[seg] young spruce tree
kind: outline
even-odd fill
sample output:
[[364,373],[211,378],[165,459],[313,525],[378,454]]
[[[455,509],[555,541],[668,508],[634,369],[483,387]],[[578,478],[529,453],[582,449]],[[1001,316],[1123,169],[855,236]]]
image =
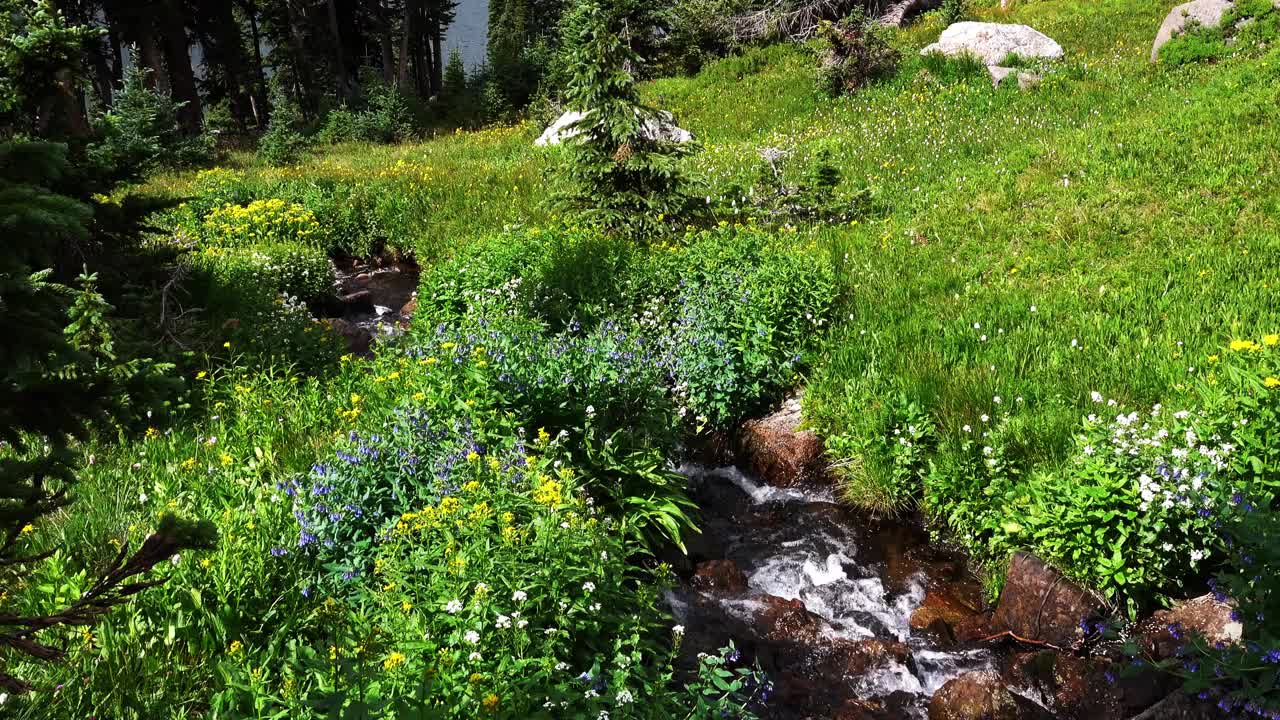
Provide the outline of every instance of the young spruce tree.
[[688,152],[686,147],[662,138],[657,131],[660,113],[641,104],[631,70],[640,60],[627,43],[629,32],[627,17],[615,0],[585,0],[575,12],[580,13],[569,49],[573,75],[568,95],[569,106],[584,113],[584,117],[571,128],[573,153],[565,168],[570,188],[560,199],[566,211],[578,214],[583,222],[646,241],[691,219],[694,206],[679,168],[679,159]]

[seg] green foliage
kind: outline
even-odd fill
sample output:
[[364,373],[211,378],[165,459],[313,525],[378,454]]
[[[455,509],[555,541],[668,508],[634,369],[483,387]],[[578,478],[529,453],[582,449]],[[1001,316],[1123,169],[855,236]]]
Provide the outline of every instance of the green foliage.
[[1158,59],[1161,64],[1173,67],[1194,63],[1219,61],[1239,52],[1254,52],[1271,47],[1280,37],[1280,9],[1265,0],[1245,0],[1228,10],[1217,27],[1204,27],[1192,21],[1180,34],[1171,39],[1159,50]]
[[[335,281],[334,271],[328,256],[321,250],[296,242],[269,242],[240,247],[210,247],[187,256],[192,267],[199,272],[208,273],[208,281],[222,289],[215,294],[231,299],[239,292],[251,297],[256,291],[265,290],[273,295],[284,294],[306,302],[312,302],[332,293]],[[213,305],[224,305],[215,301]]]
[[[97,291],[97,275],[82,273],[79,293],[53,280],[51,270],[39,270],[69,243],[87,239],[93,212],[89,207],[53,190],[68,172],[65,146],[43,143],[0,143],[0,224],[6,231],[10,249],[0,260],[0,329],[12,334],[0,354],[0,536],[0,577],[6,588],[23,589],[31,579],[32,565],[44,557],[31,547],[29,535],[53,513],[69,505],[78,474],[79,444],[96,434],[125,429],[175,395],[178,384],[164,376],[173,367],[140,358],[118,358],[108,315],[112,308]],[[74,596],[49,608],[55,612],[7,612],[0,615],[0,646],[7,652],[44,661],[60,660],[67,654],[52,639],[63,625],[87,625],[149,584],[127,582],[183,548],[194,546],[195,537],[172,526],[130,555],[123,551],[94,581],[87,603]],[[32,686],[12,674],[6,662],[0,683],[7,693],[25,694]]]
[[637,59],[622,38],[624,15],[605,3],[589,0],[581,5],[585,21],[572,49],[574,74],[568,97],[569,105],[584,111],[584,118],[570,128],[578,133],[571,142],[573,151],[564,168],[570,188],[560,201],[568,211],[578,213],[583,222],[638,239],[649,239],[692,218],[693,206],[676,160],[689,152],[678,144],[662,139],[645,127],[660,122],[660,115],[641,104],[628,65]]
[[970,18],[971,10],[969,4],[969,0],[943,0],[942,4],[938,12],[943,25],[947,27],[953,24]]
[[901,512],[910,508],[921,491],[920,480],[928,466],[928,458],[936,443],[936,432],[931,418],[916,404],[901,397],[892,402],[882,402],[868,409],[858,425],[825,439],[829,454],[845,460],[835,466],[844,498],[856,506],[874,509],[881,512]]
[[818,80],[820,87],[828,94],[834,97],[852,93],[870,83],[896,72],[900,54],[887,40],[883,29],[858,8],[849,15],[835,24],[825,21],[819,26],[818,35],[826,44],[819,63]]
[[50,117],[52,101],[60,95],[68,96],[81,70],[81,51],[86,43],[102,34],[100,29],[87,26],[69,25],[52,0],[4,0],[0,5],[0,36],[6,39],[0,50],[0,126],[10,125],[27,132],[41,132],[56,131],[57,118]]
[[297,105],[277,82],[272,87],[270,120],[266,131],[259,140],[258,153],[263,161],[271,165],[284,165],[296,162],[309,145],[309,140],[302,132],[302,115]]
[[179,127],[177,113],[182,104],[174,101],[169,95],[146,87],[147,72],[135,57],[134,64],[126,74],[122,88],[115,95],[112,108],[99,119],[100,141],[90,146],[87,152],[89,158],[106,173],[125,179],[135,180],[160,167],[184,167],[208,161],[212,155],[212,140],[207,136],[187,137]]

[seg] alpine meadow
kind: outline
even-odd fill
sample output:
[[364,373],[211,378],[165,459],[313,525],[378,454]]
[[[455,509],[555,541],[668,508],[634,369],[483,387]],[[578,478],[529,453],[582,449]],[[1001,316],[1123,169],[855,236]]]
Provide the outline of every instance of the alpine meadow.
[[[254,718],[785,720],[1107,720],[1280,718],[1280,163],[1280,0],[717,0],[0,0],[0,717],[135,720]],[[484,62],[468,66],[451,32],[487,13]]]

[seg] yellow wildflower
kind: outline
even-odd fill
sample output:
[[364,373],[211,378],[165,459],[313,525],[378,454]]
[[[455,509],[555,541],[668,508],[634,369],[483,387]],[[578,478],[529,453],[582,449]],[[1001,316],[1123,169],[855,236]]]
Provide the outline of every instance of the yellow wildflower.
[[1273,333],[1264,336],[1262,339],[1263,344],[1267,346],[1275,346],[1280,344],[1280,334]]
[[20,532],[22,534],[29,534],[34,532],[34,526],[30,523],[26,523],[22,528]]
[[1264,386],[1270,389],[1280,387],[1280,378],[1269,376],[1264,379]]
[[229,465],[233,462],[233,458],[229,454],[223,453],[220,456],[220,461],[223,466]]
[[406,657],[403,653],[397,652],[392,652],[383,663],[384,669],[390,671],[395,669],[404,665],[406,661]]
[[1258,344],[1250,340],[1233,340],[1230,344],[1230,350],[1238,352],[1248,350],[1256,350],[1260,348]]
[[191,470],[196,466],[197,462],[193,456],[182,462],[182,468],[186,470]]
[[228,649],[228,654],[234,656],[242,652],[243,648],[242,642],[238,640],[234,640],[230,645]]

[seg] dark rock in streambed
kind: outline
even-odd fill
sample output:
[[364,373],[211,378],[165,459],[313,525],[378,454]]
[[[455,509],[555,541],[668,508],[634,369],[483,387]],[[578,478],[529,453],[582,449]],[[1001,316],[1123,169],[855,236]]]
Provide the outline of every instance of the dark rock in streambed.
[[367,289],[362,289],[343,295],[338,299],[345,313],[371,313],[375,312],[375,305],[373,301],[373,296],[371,291]]
[[372,333],[367,329],[341,318],[327,318],[322,321],[330,330],[343,338],[347,345],[348,352],[355,355],[366,356],[370,355],[370,350],[373,339]]
[[712,560],[699,563],[691,580],[692,587],[701,591],[734,594],[744,592],[747,588],[747,578],[732,560]]
[[743,424],[739,437],[739,452],[749,472],[772,486],[786,488],[813,482],[822,482],[827,479],[825,453],[822,441],[812,431],[800,429],[802,419],[799,395],[787,399],[779,410],[763,418],[748,421]]
[[1035,703],[1010,691],[1005,685],[999,674],[993,671],[978,671],[964,674],[945,683],[931,698],[928,710],[928,720],[1052,720],[1053,715]]

